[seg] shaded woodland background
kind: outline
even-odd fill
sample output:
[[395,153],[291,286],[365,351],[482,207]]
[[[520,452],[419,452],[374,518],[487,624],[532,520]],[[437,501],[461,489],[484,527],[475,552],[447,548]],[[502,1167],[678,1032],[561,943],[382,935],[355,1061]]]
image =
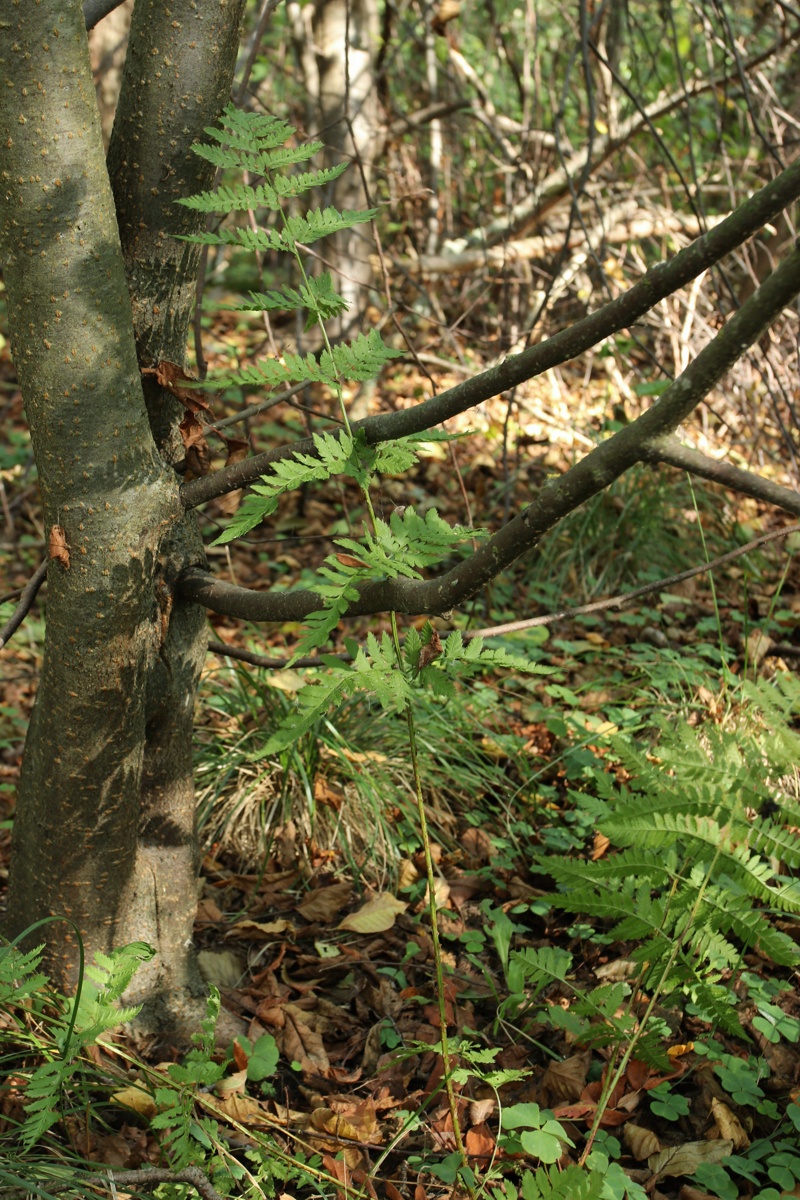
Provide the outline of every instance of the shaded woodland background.
[[[374,226],[361,226],[320,250],[319,268],[333,266],[352,312],[338,333],[376,326],[404,355],[380,380],[349,395],[353,416],[410,405],[568,326],[705,230],[794,158],[800,120],[800,15],[790,4],[510,3],[377,3],[253,4],[239,64],[237,101],[286,117],[302,139],[318,135],[332,161],[353,160],[326,203],[379,209]],[[284,1057],[275,1098],[242,1090],[234,1116],[260,1114],[282,1143],[342,1180],[341,1149],[361,1146],[348,1168],[368,1191],[397,1109],[419,1105],[411,1186],[396,1154],[380,1178],[390,1200],[444,1193],[454,1134],[439,1095],[430,939],[418,921],[425,896],[404,729],[354,699],[277,762],[260,753],[303,679],[283,662],[296,630],[256,628],[215,616],[195,749],[205,852],[197,931],[207,973],[256,1040],[274,1034]],[[666,587],[627,609],[572,616],[510,639],[554,672],[546,681],[480,678],[447,707],[429,699],[420,720],[426,802],[433,825],[453,1029],[465,1038],[475,1030],[495,1049],[494,1067],[534,1071],[505,1101],[555,1110],[580,1145],[599,1061],[566,1030],[497,1015],[510,993],[509,947],[568,947],[583,986],[625,974],[631,943],[611,940],[603,920],[559,914],[542,899],[552,886],[530,851],[601,860],[608,847],[573,795],[609,774],[623,786],[631,779],[614,738],[647,749],[660,737],[663,719],[734,731],[759,724],[736,681],[770,683],[795,667],[800,585],[791,536],[713,574]],[[500,526],[543,481],[635,416],[677,376],[778,262],[797,233],[790,214],[621,336],[450,423],[472,437],[432,449],[414,476],[381,480],[380,505],[435,506],[449,521]],[[752,1042],[722,1040],[760,1097],[694,1060],[683,1091],[663,1073],[627,1079],[612,1107],[643,1133],[622,1137],[623,1117],[604,1126],[606,1151],[655,1195],[763,1195],[795,1194],[800,1171],[796,1116],[798,1007],[793,975],[749,952],[727,982]],[[669,470],[637,469],[567,520],[554,537],[473,601],[464,629],[573,608],[685,570],[787,523],[787,516]],[[798,443],[798,313],[788,311],[704,404],[692,435],[700,450],[796,488]],[[360,514],[359,494],[335,483],[285,501],[276,519],[233,545],[211,548],[216,573],[241,585],[279,587],[304,580]],[[212,253],[202,267],[192,349],[197,373],[289,349],[316,350],[314,336],[293,323],[224,311],[244,291],[283,283],[283,261]],[[9,434],[0,449],[4,609],[38,564],[45,533],[8,345],[0,353],[0,404]],[[246,390],[214,400],[217,428],[246,438],[255,453],[325,427],[332,400],[311,386],[274,408]],[[11,799],[40,655],[41,617],[35,611],[3,657],[0,792],[10,823]],[[666,1146],[730,1137],[723,1107],[739,1121],[734,1157],[767,1144],[748,1174],[647,1173],[643,1164]],[[68,1132],[73,1151],[127,1169],[162,1160],[142,1115]],[[91,33],[99,102],[109,131],[126,34],[126,4]],[[476,1171],[506,1154],[481,1082],[463,1093],[467,1148]],[[377,931],[338,923],[373,894],[401,896],[394,923]],[[659,1010],[665,1046],[706,1036],[704,1012]],[[228,495],[203,509],[204,533],[219,534],[239,498]],[[765,1005],[779,1009],[793,1034],[770,1040],[755,1024]],[[392,1050],[415,1042],[427,1048],[390,1061]],[[358,638],[377,623],[361,621],[347,631]]]

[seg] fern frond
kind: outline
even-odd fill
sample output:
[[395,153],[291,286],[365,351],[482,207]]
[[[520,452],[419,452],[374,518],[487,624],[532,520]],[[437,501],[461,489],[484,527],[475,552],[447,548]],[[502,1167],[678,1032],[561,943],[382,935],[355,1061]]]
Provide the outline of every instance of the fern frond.
[[362,381],[374,378],[390,360],[401,356],[402,351],[384,344],[377,330],[371,329],[368,334],[358,334],[350,344],[341,344],[333,347],[333,362],[324,362],[331,357],[326,350],[321,358],[326,370],[343,379]]
[[319,321],[326,321],[347,311],[348,306],[346,301],[334,291],[330,274],[326,272],[317,279],[311,278],[298,289],[286,287],[268,292],[250,292],[250,302],[225,307],[230,311],[308,311],[306,329]]
[[565,983],[572,966],[572,955],[562,948],[553,946],[545,946],[535,949],[530,947],[523,950],[511,952],[510,960],[517,965],[524,974],[526,985],[532,989],[534,995],[554,982]]
[[354,690],[354,681],[350,672],[341,672],[336,674],[323,677],[314,682],[303,687],[296,697],[297,709],[273,734],[262,749],[252,759],[256,761],[287,748],[312,727],[320,717],[326,713],[332,705],[339,703]]
[[225,214],[238,211],[253,211],[264,209],[280,212],[282,200],[296,198],[310,190],[323,187],[338,178],[350,165],[346,162],[333,167],[286,176],[275,175],[271,180],[254,187],[241,183],[229,186],[221,185],[214,190],[179,199],[177,202],[191,209],[212,214]]

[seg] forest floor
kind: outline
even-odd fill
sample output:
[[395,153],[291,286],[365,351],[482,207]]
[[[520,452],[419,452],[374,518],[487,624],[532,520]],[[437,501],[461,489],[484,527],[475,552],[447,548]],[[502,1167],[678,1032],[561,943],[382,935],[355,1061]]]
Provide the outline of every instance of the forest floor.
[[[656,751],[663,724],[729,732],[732,743],[765,726],[741,682],[773,681],[792,671],[799,653],[800,568],[781,540],[713,573],[666,586],[623,608],[567,617],[507,639],[506,647],[531,656],[547,673],[525,679],[505,673],[476,677],[448,703],[421,694],[417,719],[445,977],[444,1012],[458,1070],[455,1103],[466,1159],[461,1158],[443,1079],[435,957],[404,722],[354,700],[325,720],[279,763],[259,753],[305,677],[287,664],[269,670],[210,654],[197,713],[197,774],[205,853],[196,929],[202,969],[244,1031],[217,1093],[196,1102],[219,1121],[230,1154],[241,1157],[254,1137],[267,1136],[295,1161],[274,1159],[273,1181],[278,1193],[355,1192],[406,1200],[490,1187],[495,1198],[536,1197],[532,1165],[576,1162],[591,1131],[610,1195],[761,1197],[800,1195],[800,1003],[793,967],[776,968],[757,946],[741,945],[739,967],[716,970],[742,1032],[714,1028],[691,990],[675,989],[668,1005],[638,987],[641,942],[614,933],[608,916],[561,910],[543,855],[595,863],[612,860],[616,849],[578,798],[632,782],[625,747]],[[789,522],[784,517],[667,471],[630,475],[580,513],[458,618],[459,628],[480,627],[569,608],[665,578]],[[374,502],[379,514],[409,503],[467,525],[500,523],[552,471],[563,469],[608,428],[609,381],[564,372],[521,389],[511,408],[499,399],[461,422],[476,435],[445,448],[433,446],[411,477],[384,480]],[[212,552],[213,569],[247,587],[303,582],[332,547],[331,537],[359,527],[360,497],[333,483],[285,504],[269,529]],[[25,583],[40,561],[44,537],[20,405],[6,351],[0,362],[0,404],[10,433],[0,453],[5,594]],[[0,659],[0,877],[6,879],[14,784],[41,655],[45,594]],[[152,1127],[152,1087],[82,1122],[71,1119],[46,1142],[121,1171],[164,1163],[163,1137]],[[212,639],[256,655],[288,658],[296,630],[263,631],[214,617]],[[255,448],[305,434],[307,413],[284,408],[252,419],[248,432]],[[409,404],[431,390],[420,363],[397,370],[365,404]],[[656,1051],[628,1060],[597,1121],[602,1083],[644,1021]],[[562,977],[541,988],[525,970],[526,952],[562,952]],[[439,391],[480,364],[431,365]],[[215,503],[201,519],[212,537],[225,525],[226,504]],[[778,463],[780,446],[766,434],[761,449]],[[794,935],[793,917],[777,913],[776,928]],[[346,632],[359,641],[368,627],[363,621]],[[580,1000],[599,987],[591,1014]]]

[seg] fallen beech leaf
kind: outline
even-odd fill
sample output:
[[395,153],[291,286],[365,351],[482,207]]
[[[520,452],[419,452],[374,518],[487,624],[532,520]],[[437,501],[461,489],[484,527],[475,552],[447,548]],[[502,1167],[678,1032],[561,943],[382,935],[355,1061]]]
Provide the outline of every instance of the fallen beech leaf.
[[348,554],[339,552],[334,555],[341,565],[356,569],[368,569],[368,564]]
[[388,931],[394,925],[397,915],[406,911],[408,907],[407,903],[399,900],[390,893],[384,892],[367,901],[360,909],[346,917],[339,923],[338,928],[360,933],[375,933]]
[[305,1070],[325,1074],[329,1071],[330,1063],[320,1035],[307,1024],[305,1013],[295,1005],[289,1003],[283,1007],[284,1023],[282,1037],[282,1052],[287,1059],[298,1061]]
[[610,839],[600,832],[596,832],[593,839],[593,848],[591,854],[591,861],[597,861],[605,856],[611,844]]
[[398,886],[399,890],[405,890],[411,887],[420,877],[420,873],[413,861],[407,858],[400,861],[399,871]]
[[245,1094],[233,1093],[222,1099],[218,1099],[214,1105],[214,1110],[242,1124],[249,1125],[269,1125],[273,1123],[266,1111],[256,1100]]
[[594,973],[597,978],[604,981],[618,982],[628,979],[640,969],[640,965],[632,960],[620,959],[597,967]]
[[573,1102],[578,1100],[586,1084],[586,1077],[591,1061],[591,1051],[586,1051],[572,1056],[560,1062],[551,1062],[544,1073],[541,1083],[542,1089],[547,1091],[549,1101],[562,1102]]
[[491,1096],[483,1099],[471,1101],[469,1105],[469,1118],[471,1125],[476,1126],[484,1124],[488,1117],[490,1117],[495,1110],[496,1106],[496,1099]]
[[297,912],[307,921],[329,923],[350,900],[352,893],[352,886],[346,882],[341,882],[329,886],[316,889],[310,892],[297,908]]
[[733,1144],[730,1140],[718,1140],[710,1141],[690,1142],[663,1150],[648,1159],[648,1166],[655,1175],[673,1176],[692,1175],[701,1163],[712,1164],[719,1163],[732,1152]]
[[276,671],[270,671],[265,681],[266,686],[277,689],[290,695],[295,695],[305,686],[306,678],[298,671],[291,669],[285,669]]
[[712,1096],[711,1105],[711,1111],[718,1127],[721,1138],[731,1140],[736,1151],[750,1146],[750,1139],[735,1113],[722,1101]]
[[157,1107],[153,1096],[142,1088],[132,1084],[112,1094],[111,1101],[134,1111],[147,1120],[151,1119],[157,1112]]
[[215,1090],[218,1096],[223,1099],[235,1094],[242,1094],[246,1091],[247,1075],[247,1065],[243,1068],[232,1074],[225,1077],[217,1083]]
[[484,1123],[475,1125],[468,1130],[464,1138],[464,1145],[467,1156],[472,1160],[478,1160],[488,1164],[495,1150],[495,1139],[488,1125]]
[[290,922],[284,918],[280,918],[273,921],[263,923],[248,919],[243,920],[230,927],[224,936],[250,940],[255,940],[263,938],[268,939],[292,929]]
[[203,950],[198,953],[197,960],[201,975],[209,983],[221,988],[228,988],[235,987],[245,974],[245,966],[237,954],[227,950]]
[[661,1144],[657,1136],[652,1131],[628,1121],[623,1130],[623,1140],[634,1158],[639,1161],[643,1161],[661,1150]]

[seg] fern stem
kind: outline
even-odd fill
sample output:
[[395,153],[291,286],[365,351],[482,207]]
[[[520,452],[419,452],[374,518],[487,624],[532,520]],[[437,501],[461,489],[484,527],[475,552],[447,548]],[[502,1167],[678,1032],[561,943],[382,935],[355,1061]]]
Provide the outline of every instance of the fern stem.
[[[412,771],[426,871],[429,915],[434,958],[438,1012],[440,1021],[440,1040],[444,1081],[453,1128],[456,1149],[464,1165],[466,1158],[459,1121],[457,1103],[452,1076],[452,1062],[448,1041],[444,970],[438,928],[438,916],[435,893],[435,874],[422,790],[414,716],[410,702],[406,700],[404,708],[407,722]],[[403,670],[403,663],[396,614],[393,610],[390,614],[392,637],[399,670]],[[470,1195],[474,1197],[474,1190],[462,1179]]]
[[675,938],[671,950],[637,1029],[624,1052],[616,1069],[609,1077],[603,1089],[598,1105],[597,1112],[584,1149],[579,1159],[579,1165],[584,1166],[591,1149],[609,1100],[624,1074],[642,1035],[646,1029],[663,991],[664,985],[671,974],[684,942],[695,927],[697,915],[721,852],[721,845],[716,848],[702,883],[698,889],[691,909],[687,914],[683,927]]

